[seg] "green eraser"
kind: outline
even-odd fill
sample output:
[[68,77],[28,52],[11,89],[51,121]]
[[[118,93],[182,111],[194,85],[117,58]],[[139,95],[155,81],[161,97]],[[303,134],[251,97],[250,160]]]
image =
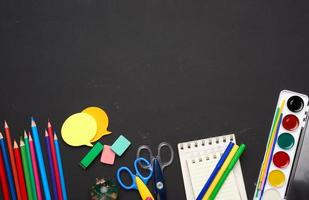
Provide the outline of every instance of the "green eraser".
[[131,143],[129,140],[122,135],[120,135],[116,141],[115,141],[111,147],[111,148],[114,152],[115,153],[119,156],[121,156],[126,150],[130,145]]
[[97,142],[84,157],[80,162],[81,167],[83,167],[85,169],[93,162],[96,157],[100,154],[103,149],[104,145],[99,142]]

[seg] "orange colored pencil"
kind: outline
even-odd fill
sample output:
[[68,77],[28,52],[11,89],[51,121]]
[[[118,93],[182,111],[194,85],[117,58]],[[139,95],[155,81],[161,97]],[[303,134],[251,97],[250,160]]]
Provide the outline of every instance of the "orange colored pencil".
[[54,168],[50,170],[54,170],[54,172],[56,183],[58,198],[60,200],[64,199],[63,198],[61,184],[59,170],[57,162],[57,158],[56,155],[54,142],[53,131],[50,121],[48,119],[48,134],[50,146],[52,159],[53,167]]
[[22,200],[21,195],[19,183],[18,176],[16,168],[15,160],[13,150],[11,138],[10,130],[8,126],[6,121],[4,121],[5,134],[7,143],[8,150],[11,164],[12,171],[15,184],[16,191],[17,197],[18,200]]
[[28,200],[27,195],[26,185],[24,175],[22,163],[22,161],[18,145],[16,141],[14,141],[14,154],[16,163],[16,167],[19,180],[19,184],[21,193],[22,200]]

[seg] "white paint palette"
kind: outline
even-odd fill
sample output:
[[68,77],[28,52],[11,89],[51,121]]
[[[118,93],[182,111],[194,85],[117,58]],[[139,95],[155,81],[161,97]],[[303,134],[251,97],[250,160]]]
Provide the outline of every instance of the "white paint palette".
[[282,90],[279,96],[275,114],[268,140],[264,157],[256,187],[256,190],[253,199],[266,200],[280,200],[285,199],[289,183],[295,164],[297,161],[296,153],[301,142],[300,137],[304,132],[303,130],[306,123],[306,119],[308,112],[308,96],[298,93],[286,90]]

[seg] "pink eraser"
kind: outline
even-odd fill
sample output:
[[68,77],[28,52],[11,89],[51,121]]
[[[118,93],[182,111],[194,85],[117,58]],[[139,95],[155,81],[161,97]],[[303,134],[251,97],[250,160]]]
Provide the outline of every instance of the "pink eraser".
[[115,158],[115,154],[111,149],[111,147],[107,145],[104,145],[104,148],[101,155],[101,160],[99,160],[103,163],[113,165],[114,163]]

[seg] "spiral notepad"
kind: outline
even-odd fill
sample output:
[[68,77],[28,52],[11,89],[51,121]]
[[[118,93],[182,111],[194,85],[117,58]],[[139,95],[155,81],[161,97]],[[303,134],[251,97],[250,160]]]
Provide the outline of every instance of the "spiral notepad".
[[[179,154],[185,189],[187,199],[190,200],[196,199],[203,186],[207,180],[214,168],[221,155],[229,143],[231,141],[236,143],[234,134],[229,134],[231,135],[226,135],[198,140],[181,143],[178,144],[178,150]],[[241,169],[240,163],[238,160],[236,165],[221,189],[216,199],[235,199],[246,200],[247,198],[243,177]]]

